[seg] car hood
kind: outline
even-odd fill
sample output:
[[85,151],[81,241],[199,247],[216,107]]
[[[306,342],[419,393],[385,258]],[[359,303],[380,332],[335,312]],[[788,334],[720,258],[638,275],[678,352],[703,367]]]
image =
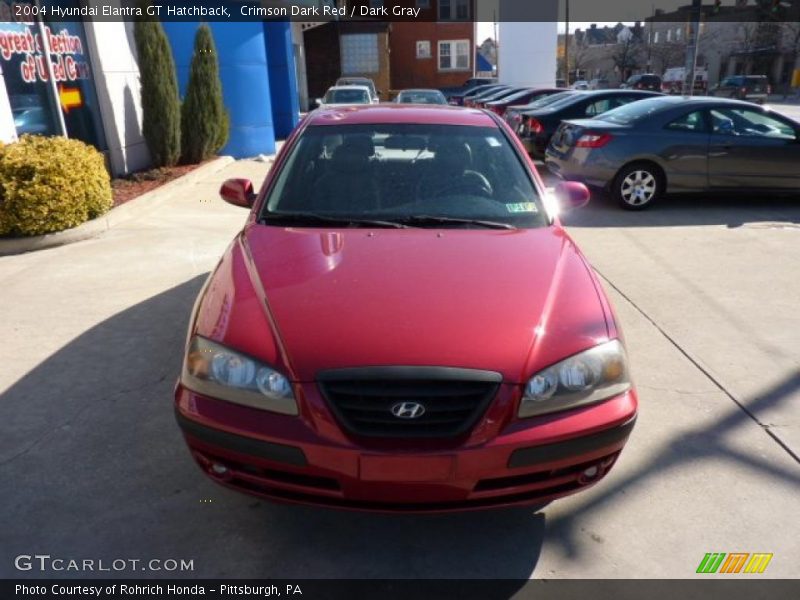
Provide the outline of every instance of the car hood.
[[243,232],[242,241],[252,277],[259,277],[263,304],[267,306],[292,377],[300,381],[312,381],[321,370],[362,366],[448,366],[498,371],[509,382],[525,381],[533,371],[608,339],[608,324],[595,280],[574,243],[559,226],[508,231],[490,230],[416,229],[396,230],[281,228],[252,224]]

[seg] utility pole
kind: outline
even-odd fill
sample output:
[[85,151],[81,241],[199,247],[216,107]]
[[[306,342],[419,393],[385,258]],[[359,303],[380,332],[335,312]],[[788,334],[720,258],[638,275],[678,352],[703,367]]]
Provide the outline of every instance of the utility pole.
[[565,0],[565,20],[566,26],[565,30],[564,53],[564,67],[565,73],[564,75],[565,87],[569,87],[570,80],[569,67],[569,53],[570,33],[569,29],[570,25],[569,6],[569,0]]
[[697,53],[697,49],[699,38],[699,29],[702,11],[701,6],[702,0],[692,0],[689,21],[689,29],[687,39],[686,57],[684,77],[682,89],[682,94],[688,96],[693,94]]
[[655,14],[655,10],[654,5],[651,5],[651,17],[649,25],[648,43],[647,66],[647,72],[652,74],[652,57],[653,35],[654,20]]

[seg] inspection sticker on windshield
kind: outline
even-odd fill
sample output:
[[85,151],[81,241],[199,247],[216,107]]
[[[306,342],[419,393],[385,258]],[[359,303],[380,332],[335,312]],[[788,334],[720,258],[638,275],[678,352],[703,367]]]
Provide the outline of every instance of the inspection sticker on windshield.
[[505,204],[507,210],[511,213],[537,213],[538,211],[536,204],[531,202],[524,202],[522,203],[511,203]]

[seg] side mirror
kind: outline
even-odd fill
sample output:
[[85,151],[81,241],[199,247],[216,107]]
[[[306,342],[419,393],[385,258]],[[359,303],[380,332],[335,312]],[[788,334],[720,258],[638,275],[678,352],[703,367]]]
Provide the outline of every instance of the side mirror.
[[248,179],[236,178],[225,180],[222,185],[219,192],[222,199],[226,202],[235,206],[246,208],[251,208],[256,198],[252,182]]
[[589,201],[590,197],[590,193],[588,189],[583,183],[572,181],[566,181],[558,184],[555,189],[555,196],[558,202],[559,209],[563,211],[571,210],[585,206]]
[[323,98],[316,98],[315,101],[318,107],[323,105]]

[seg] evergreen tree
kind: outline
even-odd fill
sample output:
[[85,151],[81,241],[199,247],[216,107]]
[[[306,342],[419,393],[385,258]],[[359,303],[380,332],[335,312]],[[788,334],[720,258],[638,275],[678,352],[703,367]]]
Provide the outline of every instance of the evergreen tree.
[[227,143],[229,132],[229,118],[223,102],[217,55],[212,34],[208,25],[204,24],[197,29],[188,83],[181,112],[182,134],[182,158],[185,163],[198,163],[213,156]]
[[143,113],[143,135],[149,149],[154,166],[174,166],[180,158],[181,128],[180,102],[174,61],[167,37],[160,22],[154,21],[136,20],[134,24],[134,36],[137,49],[141,88],[141,102]]

